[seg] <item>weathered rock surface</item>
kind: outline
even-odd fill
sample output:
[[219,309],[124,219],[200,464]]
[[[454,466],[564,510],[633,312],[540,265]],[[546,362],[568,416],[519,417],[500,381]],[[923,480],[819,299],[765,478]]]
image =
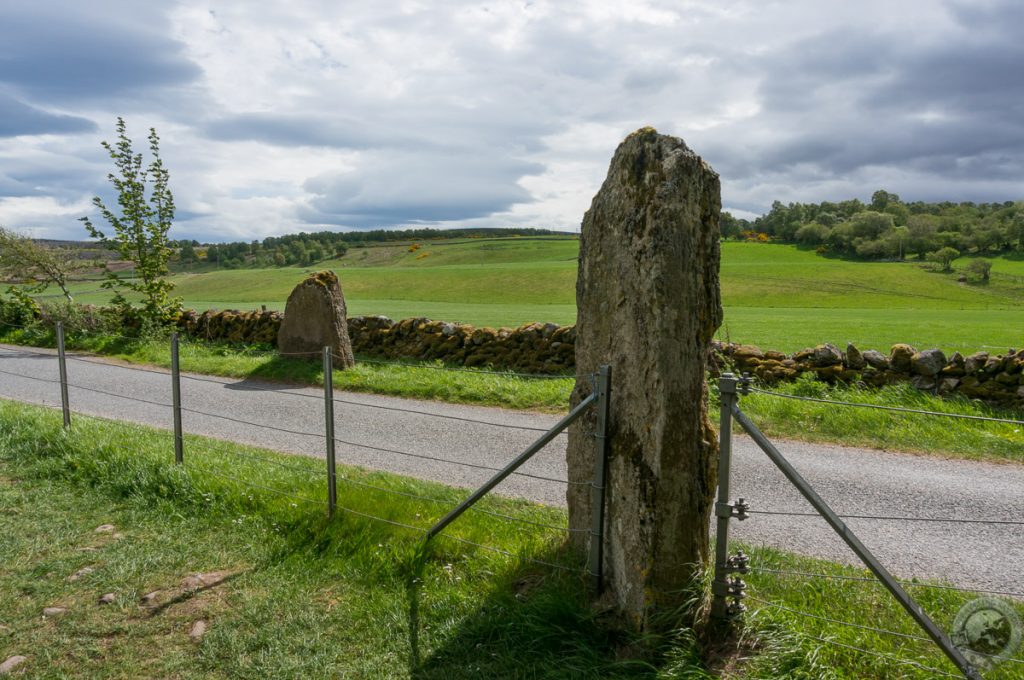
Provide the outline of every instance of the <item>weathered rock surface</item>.
[[104,524],[97,527],[94,531],[96,533],[113,533],[115,530],[115,526],[111,524]]
[[966,358],[964,365],[964,369],[966,373],[975,373],[984,367],[988,360],[989,356],[988,352],[980,351]]
[[84,567],[80,569],[67,577],[68,582],[73,582],[93,572],[95,568],[89,567]]
[[57,606],[45,607],[42,612],[44,617],[57,617],[62,615],[66,613],[66,608]]
[[876,350],[866,350],[862,355],[867,364],[877,370],[885,370],[889,368],[889,362],[886,356]]
[[897,344],[892,346],[889,359],[889,365],[891,369],[898,372],[907,373],[911,372],[912,362],[912,358],[918,351],[913,347],[906,344]]
[[[577,284],[576,385],[571,399],[574,406],[592,391],[589,375],[603,364],[612,365],[608,517],[605,543],[607,594],[624,618],[640,629],[654,628],[658,615],[673,611],[685,600],[692,577],[706,565],[709,548],[708,526],[715,480],[716,435],[707,417],[705,372],[712,338],[722,319],[719,284],[719,236],[720,191],[718,175],[680,140],[646,128],[629,136],[615,152],[607,177],[583,219]],[[589,482],[594,474],[594,410],[571,427],[567,453],[570,481]],[[590,537],[590,488],[572,483],[567,492],[570,524],[577,547],[586,547]]]
[[22,655],[15,655],[10,657],[9,657],[2,663],[0,663],[0,675],[8,675],[14,671],[18,667],[27,661],[27,657]]
[[99,604],[113,604],[116,600],[116,593],[106,593],[99,598]]
[[847,345],[846,354],[846,364],[850,369],[857,370],[863,370],[867,365],[867,361],[857,347],[855,347],[852,343]]
[[196,620],[191,627],[188,634],[190,639],[196,642],[200,641],[207,631],[208,623],[204,620]]
[[911,368],[913,373],[923,376],[937,376],[946,365],[946,358],[943,352],[938,349],[930,349],[915,353],[911,358]]
[[312,359],[319,360],[324,347],[329,346],[334,356],[334,367],[342,370],[355,365],[348,329],[345,302],[339,279],[332,271],[322,271],[308,277],[294,288],[288,299],[284,316],[277,338],[278,349],[283,354],[306,354]]

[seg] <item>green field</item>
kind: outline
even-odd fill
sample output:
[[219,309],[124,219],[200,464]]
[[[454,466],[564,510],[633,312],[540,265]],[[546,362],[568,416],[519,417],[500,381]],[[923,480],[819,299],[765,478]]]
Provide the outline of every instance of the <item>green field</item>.
[[[701,634],[685,629],[643,637],[619,627],[604,607],[592,607],[581,559],[564,549],[565,511],[492,495],[464,515],[427,547],[420,533],[468,491],[385,473],[339,465],[338,513],[326,518],[323,461],[187,435],[183,465],[174,465],[172,437],[164,431],[76,415],[69,433],[54,410],[0,400],[0,592],[0,658],[27,656],[14,678],[407,678],[411,680],[532,679],[708,680],[712,677],[821,680],[926,680],[953,669],[910,619],[865,570],[747,545],[754,569],[746,578],[750,595],[738,651],[730,655],[717,641],[702,650]],[[978,596],[924,581],[911,584],[919,604],[947,631],[961,606]],[[984,674],[987,680],[1017,679],[1024,660],[1020,656]],[[699,661],[702,652],[729,673],[709,673]],[[206,623],[206,634],[191,640],[197,620]]]
[[[718,337],[788,352],[826,341],[841,345],[851,341],[865,348],[886,349],[896,341],[963,352],[986,348],[1002,350],[1024,344],[1024,259],[994,258],[991,282],[957,282],[957,275],[933,272],[914,262],[897,263],[857,262],[829,259],[788,244],[723,243],[722,278],[725,318]],[[411,253],[408,244],[352,248],[344,258],[317,266],[339,271],[351,315],[381,314],[395,318],[419,316],[491,326],[513,326],[532,321],[574,322],[577,240],[569,238],[508,238],[424,243]],[[177,293],[193,308],[282,308],[291,289],[311,268],[254,269],[176,274]],[[110,296],[93,281],[76,284],[76,300],[102,304]]]

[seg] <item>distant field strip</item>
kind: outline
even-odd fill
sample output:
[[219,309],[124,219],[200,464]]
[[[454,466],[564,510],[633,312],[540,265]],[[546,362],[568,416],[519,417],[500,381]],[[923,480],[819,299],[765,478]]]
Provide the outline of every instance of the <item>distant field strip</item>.
[[[957,275],[928,271],[916,263],[852,262],[825,258],[794,246],[774,244],[723,243],[722,250],[722,287],[726,318],[718,337],[789,352],[825,341],[883,349],[897,342],[962,351],[1024,345],[1024,261],[994,258],[991,282],[957,282]],[[393,318],[426,317],[491,326],[513,326],[532,321],[574,323],[577,240],[509,238],[422,243],[413,251],[408,244],[352,248],[344,258],[307,268],[246,269],[175,275],[176,292],[192,308],[283,308],[290,290],[310,271],[327,267],[339,272],[351,315],[382,314]],[[79,302],[104,303],[109,296],[91,281],[76,284],[74,292]]]

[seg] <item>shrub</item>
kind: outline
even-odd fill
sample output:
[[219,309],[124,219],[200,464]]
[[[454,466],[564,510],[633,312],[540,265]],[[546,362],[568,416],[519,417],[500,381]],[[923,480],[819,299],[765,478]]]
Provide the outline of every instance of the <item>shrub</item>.
[[992,264],[990,261],[982,259],[973,259],[968,264],[966,268],[968,272],[977,276],[978,276],[981,281],[986,282],[990,281],[990,275]]

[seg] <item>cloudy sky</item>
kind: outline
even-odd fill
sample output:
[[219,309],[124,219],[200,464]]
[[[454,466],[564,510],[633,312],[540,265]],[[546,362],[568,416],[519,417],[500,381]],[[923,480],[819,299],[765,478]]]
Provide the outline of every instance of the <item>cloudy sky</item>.
[[172,236],[210,241],[250,239],[291,232],[409,226],[530,226],[574,230],[602,180],[614,148],[625,135],[644,124],[681,137],[723,176],[723,205],[744,217],[764,212],[776,198],[785,202],[865,198],[882,186],[908,200],[1007,200],[1024,198],[1024,5],[1019,1],[813,0],[738,2],[683,0],[462,2],[439,0],[349,0],[105,2],[4,0],[0,5],[0,224],[42,237],[84,238],[78,218],[91,213],[91,196],[110,196],[105,177],[112,167],[99,142],[113,139],[115,118],[122,115],[140,149],[149,127],[157,128],[179,210]]

